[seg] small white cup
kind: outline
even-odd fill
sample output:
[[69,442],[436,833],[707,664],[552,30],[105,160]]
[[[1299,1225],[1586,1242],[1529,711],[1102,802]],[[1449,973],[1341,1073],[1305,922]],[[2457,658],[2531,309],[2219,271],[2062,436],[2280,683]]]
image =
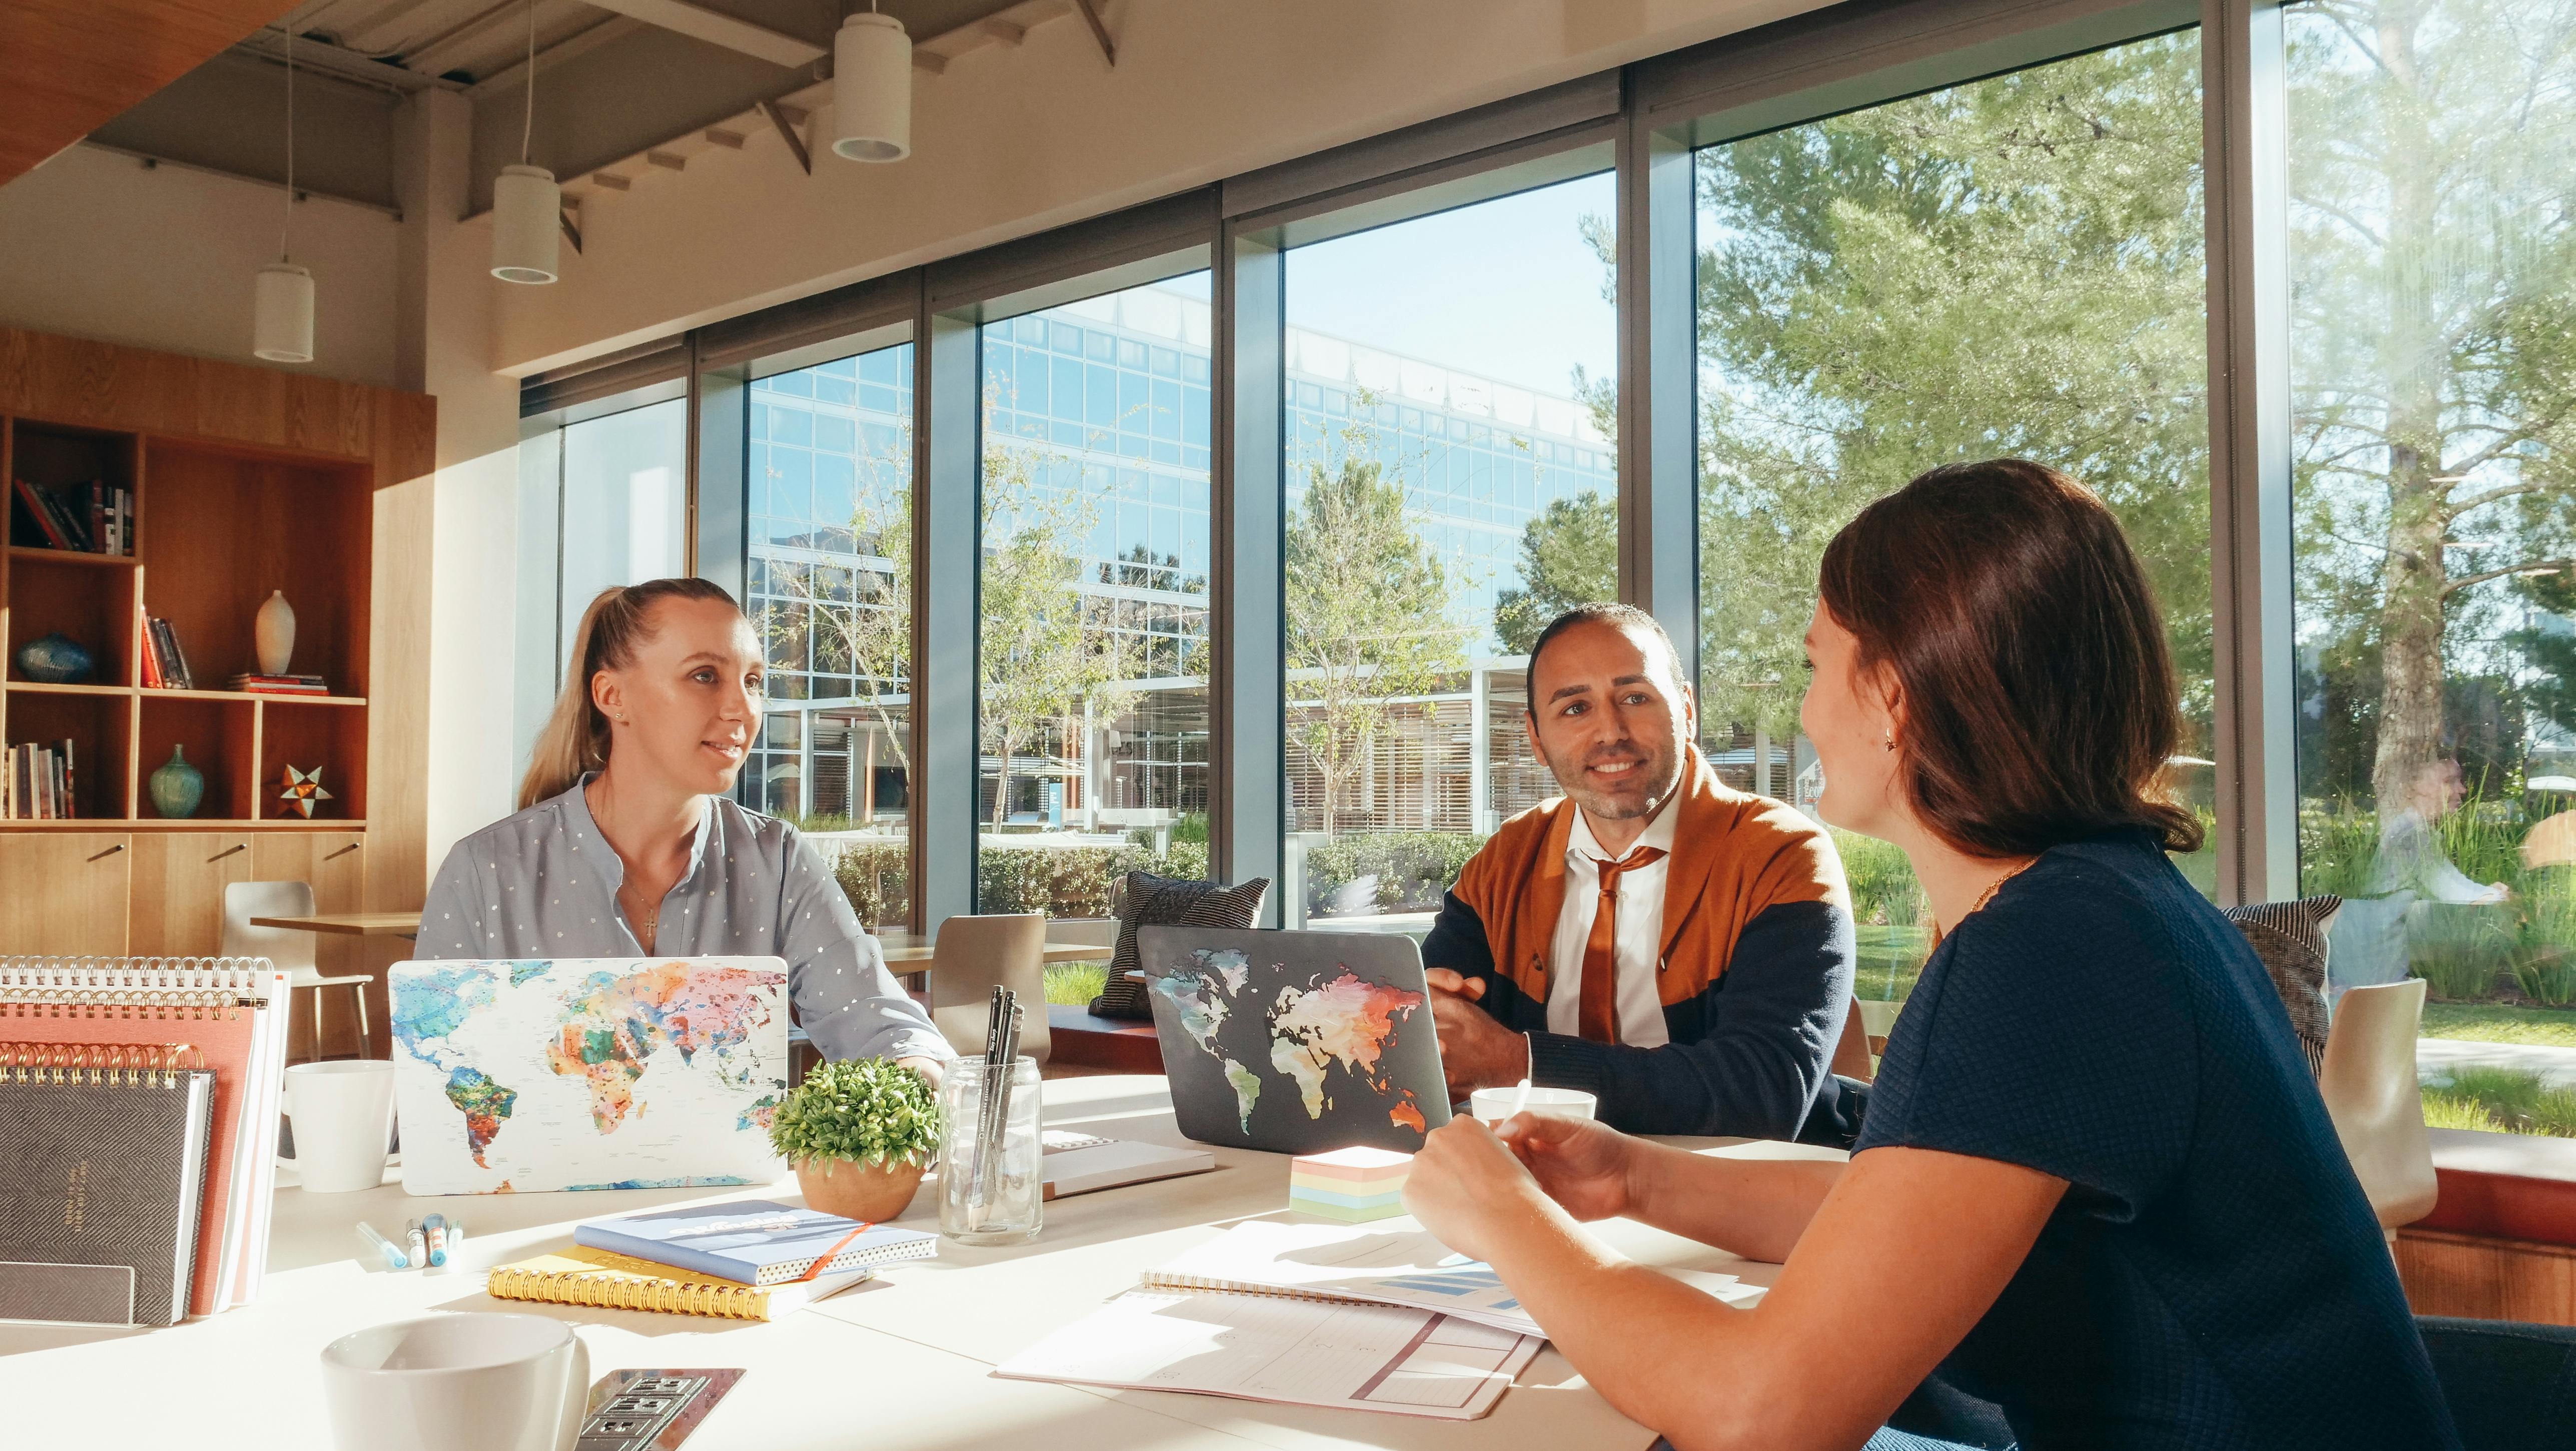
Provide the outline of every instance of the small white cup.
[[335,1446],[341,1451],[572,1451],[586,1417],[590,1375],[587,1348],[568,1324],[531,1314],[459,1313],[385,1324],[343,1335],[321,1351],[325,1396]]
[[[1596,1118],[1597,1098],[1589,1092],[1533,1086],[1528,1092],[1525,1111],[1566,1118],[1588,1120]],[[1497,1126],[1511,1116],[1521,1090],[1516,1086],[1479,1088],[1471,1094],[1470,1105],[1471,1116],[1490,1127]]]
[[393,1110],[393,1064],[386,1060],[337,1060],[290,1065],[285,1072],[285,1109],[292,1120],[297,1169],[306,1192],[333,1193],[373,1189],[383,1181]]

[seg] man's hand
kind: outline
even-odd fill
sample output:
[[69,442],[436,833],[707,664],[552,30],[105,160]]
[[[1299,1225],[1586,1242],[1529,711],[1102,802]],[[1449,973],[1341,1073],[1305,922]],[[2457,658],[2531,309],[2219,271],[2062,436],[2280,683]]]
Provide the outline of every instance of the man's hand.
[[1527,1037],[1502,1026],[1478,1005],[1485,986],[1481,979],[1469,980],[1451,969],[1435,968],[1426,971],[1443,1068],[1452,1102],[1462,1099],[1477,1088],[1516,1084],[1530,1072]]

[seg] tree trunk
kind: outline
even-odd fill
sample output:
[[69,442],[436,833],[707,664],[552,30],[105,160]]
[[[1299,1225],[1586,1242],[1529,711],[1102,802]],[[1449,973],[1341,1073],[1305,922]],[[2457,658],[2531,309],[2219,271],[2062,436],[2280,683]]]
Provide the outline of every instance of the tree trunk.
[[997,786],[992,818],[993,829],[997,832],[1001,830],[1008,813],[1007,801],[1011,778],[1011,759],[1016,743],[1012,732],[1006,726],[999,734],[1000,745],[997,768]]
[[2379,11],[2378,46],[2387,73],[2383,164],[2389,169],[2389,218],[2382,265],[2389,292],[2379,369],[2388,386],[2388,531],[2381,580],[2381,657],[2383,684],[2373,771],[2374,792],[2383,810],[2404,799],[2415,776],[2439,754],[2442,733],[2445,542],[2450,516],[2440,454],[2443,381],[2447,365],[2431,275],[2442,265],[2436,240],[2436,180],[2423,159],[2433,155],[2413,38],[2422,16],[2414,5],[2397,0]]

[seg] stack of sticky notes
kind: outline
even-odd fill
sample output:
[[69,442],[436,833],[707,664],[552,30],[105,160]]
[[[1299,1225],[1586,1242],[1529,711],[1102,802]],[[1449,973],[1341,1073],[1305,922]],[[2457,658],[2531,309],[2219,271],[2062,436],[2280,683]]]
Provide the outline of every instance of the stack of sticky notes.
[[1413,1156],[1375,1148],[1354,1147],[1328,1153],[1295,1157],[1292,1161],[1290,1209],[1350,1223],[1358,1223],[1400,1216],[1405,1212],[1401,1199]]

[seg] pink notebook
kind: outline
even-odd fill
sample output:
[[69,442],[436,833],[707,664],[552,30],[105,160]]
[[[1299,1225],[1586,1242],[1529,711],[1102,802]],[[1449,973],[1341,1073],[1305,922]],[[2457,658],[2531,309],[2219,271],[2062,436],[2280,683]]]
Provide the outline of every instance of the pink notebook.
[[[0,1042],[97,1045],[188,1044],[215,1077],[203,1210],[189,1314],[207,1315],[236,1301],[235,1285],[246,1257],[242,1221],[250,1207],[257,1162],[273,1162],[276,1135],[273,1095],[256,1091],[262,1069],[254,1040],[275,1036],[260,1031],[266,1007],[229,1005],[230,994],[186,994],[227,1003],[220,1006],[192,1005],[144,993],[113,997],[84,993],[91,1001],[47,1000],[0,1002]],[[273,1104],[265,1113],[264,1145],[245,1142],[245,1106],[265,1097]]]

